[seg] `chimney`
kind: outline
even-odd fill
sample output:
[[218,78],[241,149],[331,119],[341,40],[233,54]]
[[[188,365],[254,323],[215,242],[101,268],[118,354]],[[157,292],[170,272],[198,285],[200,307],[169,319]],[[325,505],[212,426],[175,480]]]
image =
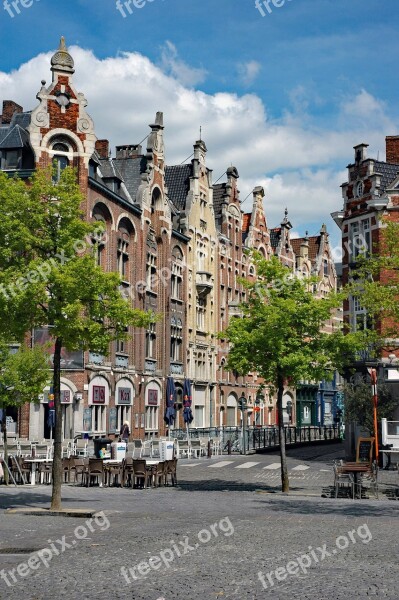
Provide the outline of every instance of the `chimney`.
[[386,163],[399,164],[399,136],[386,136]]
[[109,141],[105,139],[101,140],[96,140],[95,144],[95,148],[98,153],[100,157],[100,158],[105,159],[109,158]]
[[132,158],[136,158],[142,156],[142,146],[139,144],[131,145],[122,145],[116,147],[116,159]]
[[1,120],[2,124],[10,124],[14,113],[23,113],[23,108],[15,102],[10,100],[3,100],[3,106]]

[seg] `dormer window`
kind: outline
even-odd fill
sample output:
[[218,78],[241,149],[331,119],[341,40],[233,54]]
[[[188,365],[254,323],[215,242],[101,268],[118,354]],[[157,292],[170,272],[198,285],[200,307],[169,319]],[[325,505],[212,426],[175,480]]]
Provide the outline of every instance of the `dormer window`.
[[90,161],[89,164],[89,176],[92,178],[96,178],[97,174],[97,165],[94,161]]
[[22,155],[20,149],[12,149],[10,150],[4,150],[2,154],[2,163],[1,167],[5,170],[15,170],[21,168],[21,161]]

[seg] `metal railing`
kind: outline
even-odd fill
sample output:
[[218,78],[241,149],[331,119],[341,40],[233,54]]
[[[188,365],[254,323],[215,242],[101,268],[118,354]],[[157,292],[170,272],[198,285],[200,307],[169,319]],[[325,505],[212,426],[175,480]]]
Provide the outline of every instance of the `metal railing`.
[[[308,426],[304,427],[288,426],[284,427],[285,441],[287,446],[294,444],[305,444],[313,442],[322,442],[340,440],[340,430],[338,425],[331,425],[329,426]],[[236,427],[225,427],[221,428],[214,427],[210,428],[193,428],[189,430],[189,435],[190,439],[207,438],[220,440],[221,448],[223,452],[241,452],[243,448],[243,435],[242,428]],[[245,447],[246,451],[253,451],[271,448],[278,448],[280,444],[279,429],[276,427],[251,427],[245,430]],[[186,429],[176,429],[171,432],[171,437],[180,440],[188,438]]]

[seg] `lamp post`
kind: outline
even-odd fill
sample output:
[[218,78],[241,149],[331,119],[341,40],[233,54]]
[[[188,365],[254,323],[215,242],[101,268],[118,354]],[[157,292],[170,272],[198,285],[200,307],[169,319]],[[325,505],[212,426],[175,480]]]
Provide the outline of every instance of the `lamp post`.
[[292,409],[292,402],[291,400],[287,400],[286,407],[287,412],[289,419],[288,425],[292,424],[291,423]]
[[247,408],[247,402],[245,397],[242,393],[242,395],[239,399],[239,407],[241,411],[242,417],[241,422],[242,420],[242,446],[241,453],[245,455],[246,454],[246,450],[245,429],[246,431],[245,422],[245,412]]
[[256,422],[256,426],[257,425],[259,424],[260,406],[264,401],[265,397],[259,390],[256,396],[255,401]]
[[378,439],[377,409],[378,402],[377,381],[377,370],[374,368],[368,368],[368,370],[371,380],[373,399],[373,415],[374,427],[375,449],[375,459],[378,465],[379,456]]

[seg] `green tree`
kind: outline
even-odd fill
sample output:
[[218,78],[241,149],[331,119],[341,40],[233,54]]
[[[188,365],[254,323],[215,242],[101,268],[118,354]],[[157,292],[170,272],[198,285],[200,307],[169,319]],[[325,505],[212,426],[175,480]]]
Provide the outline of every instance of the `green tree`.
[[247,299],[241,306],[243,318],[233,318],[224,332],[219,335],[230,342],[230,350],[226,367],[243,375],[256,370],[273,392],[277,392],[277,404],[280,445],[282,492],[289,492],[289,482],[286,458],[282,400],[285,385],[296,387],[304,380],[314,380],[331,379],[335,368],[341,370],[354,358],[354,352],[365,344],[358,333],[345,335],[343,329],[337,328],[330,334],[323,332],[323,325],[332,318],[334,311],[341,305],[343,295],[332,293],[322,298],[315,297],[311,290],[314,279],[304,280],[294,276],[288,268],[282,265],[276,257],[266,260],[257,252],[251,252],[251,257],[256,266],[257,280],[253,282],[243,281],[247,291]]
[[[356,381],[354,382],[346,383],[344,387],[344,396],[345,418],[346,422],[355,422],[363,428],[368,430],[372,435],[374,431],[373,408],[373,400],[371,384],[363,381]],[[378,384],[378,413],[379,419],[383,418],[392,419],[398,404],[397,400],[392,395],[391,388],[385,384]]]
[[[14,351],[11,346],[3,342],[0,342],[0,405],[3,411],[1,426],[4,443],[4,460],[8,465],[7,437],[6,420],[8,407],[13,406],[19,407],[26,403],[37,401],[39,395],[50,379],[50,374],[48,368],[48,357],[40,347],[31,348],[23,344]],[[6,469],[5,474],[6,484],[8,481],[8,473]]]
[[51,170],[38,170],[28,185],[16,178],[9,180],[4,173],[0,173],[0,332],[12,338],[21,338],[31,327],[49,325],[54,342],[53,388],[56,420],[55,429],[51,508],[55,510],[61,509],[61,492],[62,474],[61,470],[62,410],[60,398],[61,352],[64,347],[69,351],[84,349],[108,354],[110,342],[117,339],[127,339],[127,327],[147,327],[154,319],[154,315],[132,308],[131,299],[122,296],[120,288],[121,281],[118,273],[104,272],[95,262],[95,247],[103,233],[101,223],[86,223],[81,207],[84,202],[74,169],[66,168],[57,184],[53,180]]
[[367,251],[365,247],[361,248],[354,267],[351,272],[350,293],[359,300],[361,305],[365,310],[369,318],[369,324],[375,328],[375,338],[374,342],[377,355],[382,348],[394,349],[398,345],[393,341],[399,337],[399,223],[386,219],[382,219],[381,240],[379,248],[374,245],[371,252]]

